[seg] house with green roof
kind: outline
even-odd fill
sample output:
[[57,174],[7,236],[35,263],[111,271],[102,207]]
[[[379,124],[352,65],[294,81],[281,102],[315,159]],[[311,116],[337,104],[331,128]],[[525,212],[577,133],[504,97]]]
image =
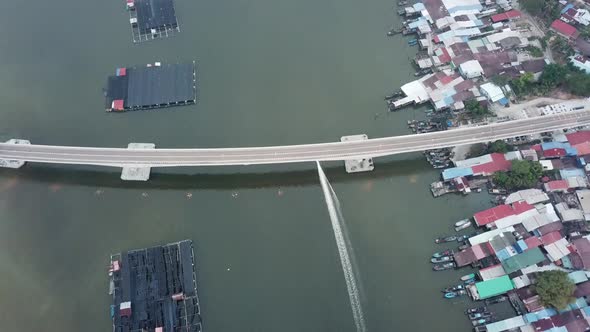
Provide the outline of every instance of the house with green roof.
[[542,252],[539,247],[537,247],[524,251],[523,253],[512,256],[501,262],[506,274],[509,274],[517,271],[532,265],[537,264],[547,259]]
[[506,275],[504,276],[476,283],[473,287],[470,287],[470,291],[472,296],[475,300],[481,300],[493,297],[499,295],[503,294],[515,288],[512,280]]

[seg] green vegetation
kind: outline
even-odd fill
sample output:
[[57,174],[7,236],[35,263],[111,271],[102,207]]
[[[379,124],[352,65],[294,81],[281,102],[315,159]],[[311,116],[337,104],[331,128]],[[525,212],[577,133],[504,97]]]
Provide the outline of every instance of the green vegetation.
[[532,15],[540,17],[545,19],[546,23],[549,23],[556,19],[560,17],[560,11],[559,2],[556,0],[521,0],[520,3],[523,9]]
[[500,75],[496,75],[491,77],[491,82],[500,87],[502,87],[509,83],[510,81],[508,77],[506,76]]
[[590,26],[588,26],[581,28],[579,31],[582,38],[586,39],[590,38]]
[[573,94],[581,96],[586,96],[590,95],[590,75],[582,72],[576,72],[571,74],[568,78],[566,85],[569,91]]
[[473,144],[470,148],[469,152],[467,154],[467,158],[473,158],[481,156],[486,154],[498,152],[499,153],[505,153],[510,151],[514,151],[516,149],[511,145],[507,144],[504,140],[498,140],[487,144],[481,143]]
[[535,46],[530,45],[525,48],[529,53],[531,56],[536,57],[542,57],[543,55],[543,51],[539,48]]
[[513,146],[508,144],[503,140],[496,140],[488,145],[487,149],[487,153],[504,153],[515,150]]
[[493,179],[495,184],[508,190],[512,190],[528,188],[535,186],[538,180],[544,172],[540,163],[526,160],[512,160],[511,170],[507,172],[498,172],[494,174]]
[[510,83],[517,96],[521,97],[529,95],[547,95],[552,89],[561,88],[570,93],[581,96],[585,96],[590,95],[590,76],[571,65],[548,64],[545,68],[538,81],[534,82],[532,73],[526,73],[517,78],[512,80]]
[[574,301],[573,293],[576,287],[574,283],[569,278],[566,272],[554,270],[556,271],[550,271],[540,272],[537,277],[534,288],[539,295],[543,304],[544,305],[553,307],[560,310],[566,308],[568,304]]
[[469,99],[464,102],[465,108],[470,115],[474,118],[480,118],[484,117],[490,113],[488,109],[480,104],[476,99]]
[[543,9],[545,4],[545,0],[521,0],[520,3],[523,9],[525,10],[532,15],[536,15],[536,16],[540,15],[543,11]]

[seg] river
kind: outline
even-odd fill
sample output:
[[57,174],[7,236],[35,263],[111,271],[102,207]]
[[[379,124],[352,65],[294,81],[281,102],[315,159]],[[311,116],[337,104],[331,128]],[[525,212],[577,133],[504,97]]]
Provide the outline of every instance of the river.
[[[365,133],[372,137],[407,134],[406,119],[423,116],[419,109],[387,114],[382,97],[413,77],[409,59],[417,52],[400,36],[389,38],[384,35],[391,26],[400,24],[392,2],[379,0],[368,3],[349,0],[261,0],[175,1],[182,33],[172,38],[133,45],[123,1],[28,0],[0,3],[0,111],[0,139],[25,138],[35,143],[124,147],[130,142],[152,142],[161,147],[221,147],[322,142],[338,140],[342,135]],[[201,306],[206,331],[356,331],[334,237],[314,164],[307,164],[248,167],[153,169],[148,183],[122,183],[119,170],[99,167],[28,165],[20,170],[0,170],[0,317],[5,331],[110,331],[107,265],[110,253],[186,239],[195,240]],[[428,259],[431,253],[444,247],[433,244],[434,237],[451,231],[452,223],[490,205],[484,193],[433,199],[427,186],[439,176],[417,153],[377,160],[374,173],[346,175],[342,163],[324,163],[324,169],[340,201],[358,267],[366,323],[369,331],[467,331],[470,324],[461,312],[468,303],[443,301],[440,291],[469,270],[433,273]],[[108,115],[103,108],[102,87],[116,67],[155,62],[181,62],[197,60],[199,104],[188,107]]]

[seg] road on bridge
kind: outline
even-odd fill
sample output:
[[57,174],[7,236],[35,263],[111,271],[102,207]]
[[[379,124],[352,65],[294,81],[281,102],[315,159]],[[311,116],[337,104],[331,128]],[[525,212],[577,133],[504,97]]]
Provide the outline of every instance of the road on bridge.
[[398,136],[357,141],[280,146],[233,148],[221,148],[130,150],[123,148],[107,148],[37,145],[20,145],[0,143],[0,159],[47,163],[97,165],[119,167],[163,167],[186,166],[247,165],[323,161],[336,161],[384,156],[452,146],[485,142],[512,137],[581,126],[590,125],[590,111],[584,110],[499,123],[475,127],[467,127],[432,133]]

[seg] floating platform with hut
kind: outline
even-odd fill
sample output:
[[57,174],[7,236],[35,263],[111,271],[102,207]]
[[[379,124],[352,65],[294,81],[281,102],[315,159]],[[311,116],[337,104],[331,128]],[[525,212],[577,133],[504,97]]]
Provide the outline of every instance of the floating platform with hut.
[[134,43],[142,42],[160,38],[165,38],[173,35],[180,30],[176,16],[173,0],[126,0],[126,7],[129,14],[129,18],[132,32],[132,38]]
[[165,245],[130,251],[112,255],[109,271],[110,281],[110,291],[113,301],[110,310],[114,332],[135,331],[153,331],[157,332],[172,331],[197,332],[202,331],[202,325],[200,305],[197,293],[193,246],[191,239]]
[[158,62],[144,66],[124,68],[117,68],[116,75],[109,76],[105,93],[105,108],[107,112],[116,112],[171,107],[192,104],[196,103],[196,67],[195,62],[179,64],[163,64]]

